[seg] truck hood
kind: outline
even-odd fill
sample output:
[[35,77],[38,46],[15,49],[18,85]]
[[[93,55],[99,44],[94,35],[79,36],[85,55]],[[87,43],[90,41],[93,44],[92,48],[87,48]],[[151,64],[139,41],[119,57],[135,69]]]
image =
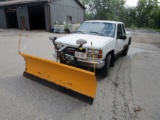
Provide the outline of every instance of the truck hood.
[[80,39],[82,39],[87,41],[87,43],[82,46],[85,48],[91,48],[91,42],[92,42],[94,49],[99,49],[104,45],[111,41],[112,39],[111,37],[101,36],[95,35],[83,34],[79,34],[75,33],[75,34],[68,35],[57,39],[56,42],[57,44],[57,42],[65,45],[74,46],[78,46],[80,45],[76,44],[76,41]]

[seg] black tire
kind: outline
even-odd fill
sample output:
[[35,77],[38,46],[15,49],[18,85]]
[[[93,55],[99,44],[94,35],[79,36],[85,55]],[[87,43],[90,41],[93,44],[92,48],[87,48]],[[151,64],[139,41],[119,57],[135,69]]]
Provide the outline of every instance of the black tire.
[[60,60],[61,65],[62,64],[66,64],[66,63],[64,60]]
[[126,56],[128,54],[129,46],[128,44],[127,47],[125,47],[122,53],[122,56]]
[[107,77],[109,72],[110,64],[111,60],[111,56],[112,55],[108,54],[105,59],[105,65],[101,68],[100,73],[101,76],[103,77]]

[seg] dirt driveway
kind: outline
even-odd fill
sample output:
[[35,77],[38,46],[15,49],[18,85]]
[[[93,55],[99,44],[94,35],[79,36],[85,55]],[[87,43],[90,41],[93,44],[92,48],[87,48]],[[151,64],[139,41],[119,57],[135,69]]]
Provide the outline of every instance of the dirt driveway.
[[[61,93],[35,82],[23,77],[22,75],[25,68],[25,64],[23,58],[19,56],[17,51],[19,35],[19,30],[8,30],[0,29],[0,120],[83,120],[152,120],[160,120],[160,94],[159,90],[160,86],[160,34],[141,33],[135,32],[133,34],[132,44],[129,51],[128,55],[126,57],[122,57],[117,60],[114,67],[110,69],[109,75],[106,79],[97,76],[97,90],[96,97],[92,106],[88,104]],[[52,56],[53,47],[52,43],[48,39],[49,36],[56,36],[60,37],[65,35],[63,34],[57,34],[49,33],[42,31],[24,31],[22,35],[21,48],[20,46],[21,51],[27,53],[41,57],[49,59],[54,60]]]

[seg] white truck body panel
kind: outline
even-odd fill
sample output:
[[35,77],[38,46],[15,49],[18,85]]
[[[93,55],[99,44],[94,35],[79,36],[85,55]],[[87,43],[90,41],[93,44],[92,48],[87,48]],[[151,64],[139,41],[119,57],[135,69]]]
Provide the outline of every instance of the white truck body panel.
[[60,38],[56,40],[56,42],[67,45],[74,46],[75,46],[75,47],[80,45],[76,44],[76,41],[80,39],[86,40],[88,42],[82,46],[85,48],[91,48],[91,41],[93,45],[94,50],[95,49],[101,49],[102,46],[110,42],[113,38],[109,37],[100,36],[94,35],[84,34],[80,34],[74,33],[76,34],[73,34],[66,36]]

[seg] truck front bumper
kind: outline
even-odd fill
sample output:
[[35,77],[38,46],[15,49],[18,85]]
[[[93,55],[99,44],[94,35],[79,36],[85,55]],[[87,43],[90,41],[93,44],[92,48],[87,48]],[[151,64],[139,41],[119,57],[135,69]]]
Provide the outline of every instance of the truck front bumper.
[[[77,59],[77,62],[76,63],[81,66],[85,67],[94,68],[94,63],[95,65],[95,66],[97,69],[101,69],[105,64],[105,61],[101,60],[103,61],[97,61],[99,62],[95,61],[95,62],[92,60],[87,60]],[[74,62],[74,57],[69,55],[65,55],[70,58],[71,62]],[[57,53],[55,52],[53,52],[53,57],[57,59]]]

